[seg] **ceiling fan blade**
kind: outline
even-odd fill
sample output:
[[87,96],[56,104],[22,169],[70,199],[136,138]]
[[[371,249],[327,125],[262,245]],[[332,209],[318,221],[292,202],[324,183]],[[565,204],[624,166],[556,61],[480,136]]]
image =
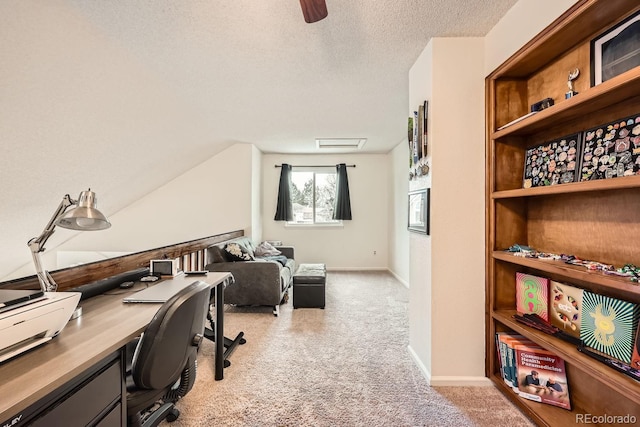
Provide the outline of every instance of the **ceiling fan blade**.
[[327,17],[328,13],[326,5],[325,0],[300,0],[301,5],[305,21],[308,23],[313,23],[321,20]]

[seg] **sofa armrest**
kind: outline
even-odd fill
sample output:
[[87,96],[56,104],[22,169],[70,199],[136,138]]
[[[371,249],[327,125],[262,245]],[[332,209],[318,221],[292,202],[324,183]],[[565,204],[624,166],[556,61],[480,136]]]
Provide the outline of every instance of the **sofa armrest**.
[[209,271],[226,272],[230,272],[234,278],[234,283],[228,286],[225,290],[225,303],[244,305],[278,305],[281,299],[281,276],[280,272],[282,267],[278,262],[272,261],[241,261],[237,262],[222,262],[209,264],[204,268]]
[[294,247],[292,246],[275,246],[275,248],[281,252],[286,257],[291,259],[295,259],[294,252]]

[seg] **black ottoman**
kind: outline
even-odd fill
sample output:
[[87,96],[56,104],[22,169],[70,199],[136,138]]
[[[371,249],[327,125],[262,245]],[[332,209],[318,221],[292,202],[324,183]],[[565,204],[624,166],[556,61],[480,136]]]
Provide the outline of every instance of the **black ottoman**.
[[325,308],[325,294],[326,272],[325,264],[301,264],[293,277],[293,305],[294,309],[299,308]]

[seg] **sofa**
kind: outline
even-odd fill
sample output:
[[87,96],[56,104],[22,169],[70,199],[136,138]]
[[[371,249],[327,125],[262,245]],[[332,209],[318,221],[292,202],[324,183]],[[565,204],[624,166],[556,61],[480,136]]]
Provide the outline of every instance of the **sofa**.
[[[230,272],[234,278],[234,282],[225,289],[224,299],[226,304],[233,304],[239,306],[271,306],[276,317],[279,313],[279,305],[287,300],[288,293],[296,267],[294,255],[294,248],[289,246],[273,246],[263,243],[257,245],[248,237],[241,237],[207,248],[207,257],[208,263],[204,268],[209,271],[224,272]],[[275,251],[269,251],[269,247]],[[265,255],[265,246],[267,251]]]

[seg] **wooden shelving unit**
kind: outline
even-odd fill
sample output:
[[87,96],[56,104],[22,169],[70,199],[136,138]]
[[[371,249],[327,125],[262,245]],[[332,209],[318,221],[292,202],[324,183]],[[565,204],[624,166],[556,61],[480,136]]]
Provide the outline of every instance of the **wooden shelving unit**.
[[[638,0],[581,0],[493,72],[486,80],[487,141],[486,148],[487,173],[486,276],[487,311],[486,316],[486,374],[506,395],[539,425],[557,426],[576,424],[576,414],[634,415],[640,421],[640,383],[579,352],[574,345],[522,325],[512,318],[515,311],[515,272],[525,272],[572,284],[590,291],[640,304],[640,286],[625,278],[608,275],[558,261],[519,257],[504,251],[514,244],[525,244],[545,253],[568,254],[619,266],[629,263],[640,265],[640,176],[633,176],[523,189],[524,160],[527,148],[624,117],[640,113],[640,66],[594,87],[590,86],[590,41],[600,34],[640,9]],[[502,380],[495,342],[495,332],[517,332],[565,359],[572,404],[571,411],[519,398]],[[500,128],[529,112],[530,105],[548,97],[553,98],[555,105],[504,128]],[[578,95],[565,100],[567,74],[578,67],[581,75],[575,84]]]

